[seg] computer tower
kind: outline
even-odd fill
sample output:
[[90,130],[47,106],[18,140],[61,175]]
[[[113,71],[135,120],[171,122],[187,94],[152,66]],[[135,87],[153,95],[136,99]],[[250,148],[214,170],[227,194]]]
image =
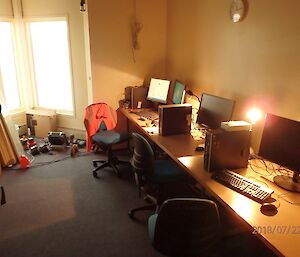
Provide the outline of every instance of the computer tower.
[[212,172],[220,170],[225,168],[230,169],[244,168],[247,167],[248,163],[251,135],[251,131],[227,131],[220,129],[214,130],[207,130],[205,139],[204,160],[204,167],[207,171]]
[[159,133],[163,136],[175,134],[181,134],[190,133],[191,125],[192,106],[189,104],[175,104],[171,105],[161,105],[158,107],[159,117]]
[[[147,100],[148,88],[149,87],[138,86],[140,87],[126,87],[125,90],[125,101],[128,102],[129,102],[129,108],[133,109],[140,108],[150,108],[152,107],[152,103],[151,102]],[[139,102],[141,103],[139,107]]]

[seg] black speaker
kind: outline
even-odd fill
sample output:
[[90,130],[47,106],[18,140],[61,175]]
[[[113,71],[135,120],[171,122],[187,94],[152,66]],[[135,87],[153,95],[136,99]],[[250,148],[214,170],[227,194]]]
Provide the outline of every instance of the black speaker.
[[[151,108],[152,106],[152,102],[148,101],[147,98],[148,91],[148,87],[145,87],[141,86],[139,87],[126,87],[125,90],[125,100],[126,102],[130,102],[129,108],[133,109],[140,108]],[[139,107],[139,102],[141,103]]]
[[248,164],[248,161],[250,148],[251,132],[246,130],[247,131],[227,131],[220,129],[214,130],[207,130],[205,139],[204,160],[204,167],[207,171],[211,172],[220,170],[225,168],[229,169],[246,168]]

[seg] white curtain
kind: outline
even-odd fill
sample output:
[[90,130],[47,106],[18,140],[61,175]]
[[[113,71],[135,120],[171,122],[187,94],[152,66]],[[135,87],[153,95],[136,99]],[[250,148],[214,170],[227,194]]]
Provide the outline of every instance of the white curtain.
[[1,68],[0,71],[0,102],[1,106],[0,123],[0,136],[1,140],[0,145],[0,156],[2,166],[7,166],[15,164],[18,158],[23,152],[23,151],[15,125],[11,118],[9,111],[6,106],[5,96],[4,95],[2,79],[1,74]]
[[1,112],[3,116],[6,116],[8,113],[8,109],[7,111],[6,104],[4,94],[4,92],[2,78],[1,67],[0,69],[0,103],[2,108]]

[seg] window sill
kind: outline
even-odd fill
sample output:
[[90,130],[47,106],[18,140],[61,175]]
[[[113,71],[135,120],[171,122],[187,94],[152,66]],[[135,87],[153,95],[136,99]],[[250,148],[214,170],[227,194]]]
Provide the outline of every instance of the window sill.
[[21,108],[19,109],[9,110],[8,112],[6,111],[3,112],[3,109],[2,112],[3,117],[12,116],[20,115],[21,114],[26,112],[25,108]]

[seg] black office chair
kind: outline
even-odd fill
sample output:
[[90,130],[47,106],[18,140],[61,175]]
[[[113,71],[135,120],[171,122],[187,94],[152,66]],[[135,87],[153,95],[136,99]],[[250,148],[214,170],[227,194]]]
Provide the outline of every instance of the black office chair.
[[161,253],[168,256],[188,257],[191,256],[197,257],[202,256],[210,256],[209,254],[214,254],[215,247],[221,237],[221,228],[219,214],[217,206],[213,201],[209,200],[190,198],[175,198],[164,201],[158,213],[151,216],[148,221],[148,230],[151,241],[154,248]]
[[[130,138],[130,134],[122,132],[116,130],[115,127],[117,123],[117,113],[109,106],[105,103],[98,103],[90,105],[86,109],[86,116],[84,122],[87,132],[87,138],[92,142],[87,142],[87,148],[93,144],[104,151],[107,155],[107,160],[93,160],[93,164],[94,168],[92,171],[94,177],[97,178],[98,176],[97,171],[106,167],[111,167],[119,177],[120,173],[116,165],[123,164],[129,164],[129,161],[122,161],[117,158],[114,153],[112,149],[113,145],[119,144],[129,140]],[[99,119],[101,121],[98,128],[95,128],[95,125]],[[106,125],[107,124],[114,129],[108,129]],[[96,133],[92,133],[90,132],[96,129]],[[92,136],[89,134],[93,134]]]
[[134,153],[131,162],[134,171],[135,177],[139,192],[140,197],[142,189],[146,193],[146,197],[152,202],[152,204],[136,208],[131,209],[128,214],[133,219],[135,211],[148,210],[156,210],[166,196],[166,191],[164,190],[167,185],[173,183],[177,183],[185,181],[185,175],[183,171],[175,165],[172,161],[168,160],[155,160],[153,151],[150,144],[148,142],[144,137],[137,133],[133,133],[132,135],[134,146]]

